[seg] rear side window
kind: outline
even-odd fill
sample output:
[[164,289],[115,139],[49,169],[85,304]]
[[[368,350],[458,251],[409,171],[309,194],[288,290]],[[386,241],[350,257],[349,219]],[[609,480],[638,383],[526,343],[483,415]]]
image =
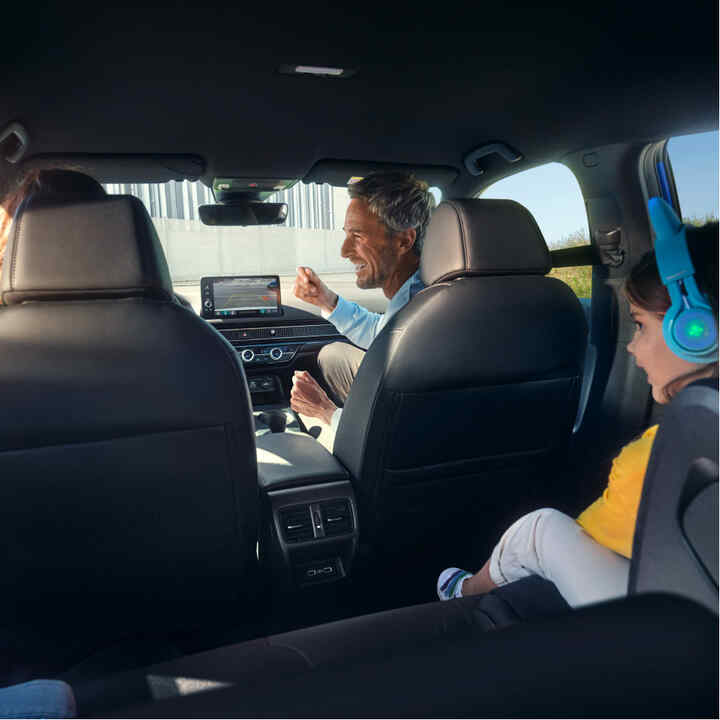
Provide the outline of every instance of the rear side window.
[[685,223],[700,225],[718,219],[718,131],[673,137],[669,141],[667,147],[676,187],[682,216]]
[[[584,200],[578,182],[574,175],[566,166],[559,163],[550,163],[500,180],[484,190],[479,197],[487,199],[509,199],[519,202],[532,213],[544,237],[550,251],[591,244]],[[554,268],[549,274],[567,283],[580,298],[589,298],[591,294],[591,265],[565,268]]]

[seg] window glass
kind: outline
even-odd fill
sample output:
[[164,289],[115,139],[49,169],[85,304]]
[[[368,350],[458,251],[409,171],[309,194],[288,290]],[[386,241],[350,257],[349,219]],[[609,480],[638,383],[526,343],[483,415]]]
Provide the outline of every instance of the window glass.
[[[586,245],[590,244],[589,231],[584,200],[577,180],[572,172],[566,166],[559,163],[552,163],[518,173],[494,183],[481,193],[481,197],[487,199],[509,199],[517,201],[529,210],[535,219],[550,250]],[[591,280],[592,268],[588,266],[565,268],[554,268],[549,275],[565,281],[580,298],[589,298],[591,294]]]
[[[167,259],[174,288],[191,302],[196,311],[200,310],[200,278],[204,276],[273,274],[280,275],[282,302],[294,302],[293,289],[297,266],[309,266],[336,292],[353,300],[358,291],[355,271],[351,262],[340,255],[345,233],[342,229],[350,199],[346,188],[320,184],[299,182],[288,190],[276,193],[268,198],[268,202],[284,202],[288,204],[288,216],[284,225],[247,227],[221,227],[204,225],[199,218],[198,206],[215,202],[212,191],[201,182],[171,182],[164,183],[105,184],[105,189],[112,194],[131,194],[142,200],[153,220]],[[377,312],[383,312],[388,302],[381,288],[362,290],[360,299],[364,306]],[[440,188],[431,188],[437,202],[441,199]],[[315,311],[315,307],[303,304],[306,309]]]
[[718,219],[718,131],[674,137],[668,141],[668,151],[676,185],[683,221],[690,224],[699,224]]
[[351,264],[339,254],[344,237],[342,228],[349,199],[346,188],[334,188],[329,185],[298,183],[288,190],[274,194],[268,201],[288,203],[288,218],[282,226],[222,227],[204,225],[199,218],[198,207],[203,204],[214,204],[213,192],[201,182],[171,182],[142,184],[106,184],[105,189],[112,194],[131,194],[142,200],[153,220],[167,259],[175,290],[188,298],[196,310],[200,310],[199,280],[204,276],[229,275],[280,274],[283,301],[290,298],[298,264],[310,266],[327,281],[342,287],[345,280],[354,287],[355,275]]

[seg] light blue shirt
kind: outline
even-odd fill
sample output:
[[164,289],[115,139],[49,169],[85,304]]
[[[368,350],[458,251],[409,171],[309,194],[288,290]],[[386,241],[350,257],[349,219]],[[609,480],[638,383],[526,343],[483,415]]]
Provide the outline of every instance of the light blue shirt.
[[355,303],[338,296],[337,304],[333,311],[328,315],[323,314],[337,329],[357,346],[367,350],[375,338],[391,318],[401,309],[419,292],[425,287],[418,270],[402,285],[391,299],[384,314],[375,313]]
[[[334,324],[338,331],[349,339],[356,345],[364,349],[368,349],[376,337],[391,318],[398,312],[419,292],[425,287],[418,270],[402,285],[391,299],[384,314],[375,313],[355,303],[338,296],[338,302],[331,314],[322,313],[324,317]],[[333,414],[330,425],[333,435],[337,430],[343,408],[339,408]]]

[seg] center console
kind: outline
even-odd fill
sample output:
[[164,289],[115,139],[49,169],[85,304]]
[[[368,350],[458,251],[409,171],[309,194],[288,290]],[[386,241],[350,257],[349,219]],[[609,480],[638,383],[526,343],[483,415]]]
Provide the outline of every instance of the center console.
[[254,414],[261,507],[259,558],[277,590],[283,589],[293,592],[301,588],[336,582],[348,576],[357,549],[359,533],[356,501],[347,471],[325,447],[308,433],[288,406],[293,371],[314,368],[319,350],[327,343],[344,339],[333,325],[311,313],[282,305],[279,276],[258,276],[201,277],[202,316],[233,346],[244,366]]
[[282,432],[265,434],[257,438],[258,479],[262,495],[262,510],[260,552],[261,562],[270,572],[274,582],[289,587],[303,587],[340,580],[349,573],[357,548],[359,534],[356,502],[347,471],[320,443],[304,433]]

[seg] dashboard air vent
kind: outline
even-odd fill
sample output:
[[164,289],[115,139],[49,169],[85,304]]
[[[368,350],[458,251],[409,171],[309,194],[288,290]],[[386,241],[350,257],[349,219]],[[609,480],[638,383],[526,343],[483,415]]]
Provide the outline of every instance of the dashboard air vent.
[[326,501],[320,503],[326,537],[334,536],[351,533],[353,529],[353,516],[349,501],[346,499],[340,499],[336,500]]
[[285,509],[280,511],[280,524],[285,541],[288,543],[300,542],[314,539],[312,520],[309,505],[300,505]]
[[266,327],[233,329],[219,328],[220,333],[226,337],[231,343],[241,343],[248,340],[261,339],[296,338],[340,335],[335,327],[328,323],[320,325],[305,325],[278,327]]

